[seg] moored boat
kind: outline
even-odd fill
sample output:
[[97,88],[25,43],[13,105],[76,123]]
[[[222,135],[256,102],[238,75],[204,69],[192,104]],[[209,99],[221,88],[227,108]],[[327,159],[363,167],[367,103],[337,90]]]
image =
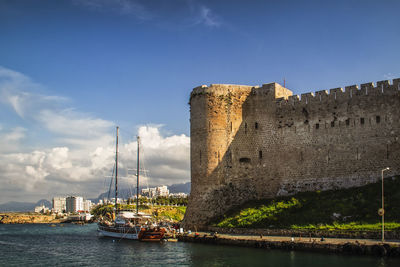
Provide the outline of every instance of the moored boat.
[[155,226],[157,227],[142,228],[138,236],[138,237],[140,241],[151,242],[160,241],[165,238],[166,229],[161,227]]
[[111,237],[125,239],[131,239],[135,240],[139,239],[139,234],[143,226],[150,222],[151,216],[144,214],[140,213],[136,214],[132,212],[121,211],[113,222],[107,219],[101,220],[98,224],[98,228],[99,236]]
[[140,138],[137,136],[137,184],[136,207],[136,212],[120,211],[117,203],[118,197],[118,133],[119,127],[117,127],[116,142],[115,171],[115,205],[113,215],[100,220],[98,224],[98,235],[104,237],[110,237],[123,239],[140,240],[147,241],[145,240],[158,241],[164,237],[166,230],[157,226],[152,223],[152,216],[138,212],[139,202],[139,164]]

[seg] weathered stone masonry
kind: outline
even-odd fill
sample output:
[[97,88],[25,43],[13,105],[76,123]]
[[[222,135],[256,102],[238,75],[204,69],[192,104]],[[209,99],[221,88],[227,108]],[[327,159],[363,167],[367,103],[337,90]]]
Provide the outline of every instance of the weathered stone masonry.
[[200,228],[235,205],[239,205],[250,199],[259,199],[291,194],[301,191],[322,190],[359,186],[379,179],[381,169],[389,165],[391,175],[400,174],[400,79],[395,79],[392,83],[385,81],[363,84],[359,87],[354,85],[330,90],[293,96],[291,91],[276,83],[254,86],[225,85],[215,84],[194,88],[190,97],[191,113],[191,194],[184,222],[187,227],[196,226]]

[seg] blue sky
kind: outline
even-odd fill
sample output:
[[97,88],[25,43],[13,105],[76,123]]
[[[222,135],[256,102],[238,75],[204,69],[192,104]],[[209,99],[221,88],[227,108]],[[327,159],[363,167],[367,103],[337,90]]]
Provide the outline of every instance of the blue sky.
[[[221,1],[169,0],[117,0],[23,1],[0,0],[0,88],[3,98],[0,102],[0,137],[9,141],[0,143],[2,182],[9,185],[0,190],[13,192],[0,198],[0,203],[13,198],[32,200],[41,197],[49,198],[54,194],[80,193],[91,197],[103,189],[95,186],[97,177],[103,175],[110,166],[101,171],[91,162],[80,164],[82,158],[100,148],[107,149],[113,144],[114,125],[120,125],[126,145],[134,147],[134,136],[140,129],[148,135],[155,156],[173,145],[181,157],[170,161],[166,158],[152,159],[174,175],[155,174],[157,183],[169,184],[189,181],[189,95],[192,88],[202,84],[223,83],[258,85],[286,80],[286,84],[295,94],[400,77],[400,38],[399,1],[354,1]],[[82,169],[73,182],[82,184],[71,189],[69,168]],[[50,163],[50,154],[54,157],[54,148],[63,161]],[[27,186],[32,176],[39,178]],[[44,189],[44,184],[53,184]],[[42,158],[34,152],[41,152]]]

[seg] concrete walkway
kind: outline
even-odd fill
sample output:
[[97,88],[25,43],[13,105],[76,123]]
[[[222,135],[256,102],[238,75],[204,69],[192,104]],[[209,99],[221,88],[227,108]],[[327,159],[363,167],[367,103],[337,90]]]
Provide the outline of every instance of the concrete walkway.
[[209,244],[220,245],[230,245],[269,249],[309,251],[350,254],[363,255],[388,256],[393,257],[400,257],[400,241],[394,241],[392,240],[382,243],[381,240],[363,239],[335,238],[325,238],[321,242],[321,238],[309,237],[266,236],[223,234],[212,234],[204,232],[196,232],[198,233],[184,234],[178,234],[178,241]]
[[[292,241],[292,237],[282,236],[265,236],[245,235],[223,234],[217,234],[218,238],[230,239],[235,240],[249,240],[262,241],[260,240],[266,241],[289,242],[314,243],[316,242],[321,243],[339,244],[348,243],[356,244],[373,245],[380,245],[385,244],[392,245],[397,246],[395,245],[400,245],[400,240],[390,240],[383,243],[379,240],[365,239],[359,239],[337,238],[324,238],[324,241],[321,241],[321,238],[311,237],[293,237]],[[210,233],[199,232],[200,237],[205,235]]]

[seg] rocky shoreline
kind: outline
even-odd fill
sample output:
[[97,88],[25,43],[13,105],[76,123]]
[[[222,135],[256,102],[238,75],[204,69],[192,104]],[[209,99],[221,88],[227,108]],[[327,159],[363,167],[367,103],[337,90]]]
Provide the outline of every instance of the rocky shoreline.
[[51,223],[59,223],[62,221],[54,216],[56,215],[48,215],[29,213],[0,213],[0,224],[30,224]]

